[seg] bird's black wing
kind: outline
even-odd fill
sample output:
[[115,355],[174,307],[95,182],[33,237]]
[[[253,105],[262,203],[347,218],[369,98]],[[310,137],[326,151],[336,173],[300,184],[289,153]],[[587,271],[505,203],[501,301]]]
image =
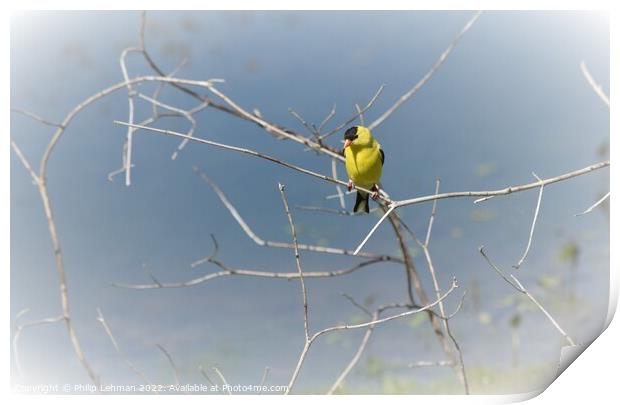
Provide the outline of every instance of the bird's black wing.
[[385,159],[385,155],[383,150],[381,149],[380,148],[381,162],[383,166]]

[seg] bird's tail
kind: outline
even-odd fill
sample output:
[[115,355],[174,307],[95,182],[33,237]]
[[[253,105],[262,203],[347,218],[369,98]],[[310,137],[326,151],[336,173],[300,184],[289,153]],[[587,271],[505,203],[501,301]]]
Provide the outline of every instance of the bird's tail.
[[369,194],[364,192],[358,191],[357,192],[355,205],[353,211],[354,213],[361,212],[369,213]]

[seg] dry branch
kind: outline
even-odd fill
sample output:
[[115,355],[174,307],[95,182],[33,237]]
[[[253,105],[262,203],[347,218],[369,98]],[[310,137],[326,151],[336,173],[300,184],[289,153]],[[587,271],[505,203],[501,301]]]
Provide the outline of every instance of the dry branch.
[[163,353],[171,367],[173,369],[175,382],[176,385],[180,385],[180,379],[179,370],[177,366],[169,352],[161,345],[156,343],[156,347]]
[[314,333],[305,344],[290,382],[288,386],[287,394],[290,392],[296,380],[302,365],[311,346],[317,338],[325,334],[337,331],[362,328],[379,325],[380,324],[405,317],[422,312],[426,311],[438,304],[439,301],[442,301],[453,292],[453,290],[459,287],[455,279],[453,279],[452,285],[448,291],[444,294],[438,300],[421,307],[394,315],[358,324],[348,324],[329,327]]
[[581,71],[593,90],[599,97],[607,106],[609,109],[610,105],[610,101],[608,97],[603,90],[601,85],[597,83],[591,75],[584,61],[583,60],[580,64]]
[[[525,260],[529,252],[531,245],[533,237],[534,231],[538,217],[544,188],[544,185],[541,185],[533,218],[530,230],[528,241],[524,252],[517,264],[512,267],[518,270]],[[540,182],[543,181],[532,171],[533,176]]]
[[121,350],[113,334],[100,309],[97,308],[98,315],[96,319],[101,323],[106,333],[110,339],[116,351],[119,355],[124,360],[128,367],[144,381],[147,385],[152,385],[152,383],[145,375],[145,374],[138,370],[134,364],[130,361],[128,356]]
[[504,273],[491,261],[484,251],[484,246],[480,246],[479,251],[491,267],[509,284],[516,290],[521,293],[525,295],[540,309],[553,325],[568,342],[571,346],[575,346],[575,343],[569,335],[564,331],[553,317],[549,313],[531,294],[514,275],[510,274],[512,281],[506,277]]
[[[610,160],[605,160],[586,167],[554,177],[530,183],[514,186],[510,186],[502,189],[490,191],[471,191],[451,192],[424,196],[403,200],[393,200],[389,206],[395,210],[402,207],[440,199],[453,198],[460,198],[483,197],[486,199],[497,196],[505,195],[528,190],[533,188],[545,186],[579,176],[610,166]],[[362,249],[372,233],[376,230],[377,225],[375,225],[364,239],[356,249]],[[478,199],[477,202],[479,202],[483,199]],[[382,218],[379,222],[383,222]]]
[[440,56],[439,58],[421,80],[411,89],[399,98],[399,100],[387,110],[378,118],[369,125],[369,129],[373,129],[382,123],[405,102],[419,91],[431,78],[434,74],[445,61],[464,34],[468,31],[478,18],[482,12],[478,10],[470,19],[446,49]]
[[606,194],[591,206],[581,213],[577,214],[575,214],[575,216],[579,216],[584,215],[589,213],[601,204],[608,198],[610,197],[610,192],[609,192]]

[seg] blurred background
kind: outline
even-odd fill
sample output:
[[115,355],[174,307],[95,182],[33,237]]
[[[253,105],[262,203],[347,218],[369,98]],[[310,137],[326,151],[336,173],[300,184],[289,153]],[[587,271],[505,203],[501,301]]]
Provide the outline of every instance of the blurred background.
[[[127,93],[124,88],[81,111],[63,136],[49,162],[48,184],[65,258],[73,320],[87,358],[105,383],[138,384],[142,382],[119,357],[96,317],[99,307],[126,356],[155,383],[174,383],[173,369],[155,344],[164,346],[178,365],[181,383],[205,382],[197,367],[219,367],[231,384],[258,384],[266,365],[271,369],[267,384],[287,385],[303,345],[302,303],[298,281],[225,276],[190,288],[135,290],[114,287],[112,283],[151,284],[150,272],[162,282],[184,281],[219,270],[211,264],[190,268],[190,263],[212,253],[211,233],[219,241],[218,259],[233,268],[281,272],[296,271],[293,251],[262,248],[247,237],[208,185],[192,172],[194,164],[216,181],[255,232],[263,239],[291,242],[291,234],[276,184],[285,183],[290,205],[339,208],[334,185],[247,156],[190,143],[175,160],[170,159],[180,140],[138,131],[134,135],[132,185],[126,188],[122,174],[109,181],[107,174],[119,168],[126,130],[112,122],[128,118]],[[533,181],[531,172],[549,178],[609,158],[609,111],[583,77],[579,64],[583,60],[605,92],[609,87],[609,22],[607,14],[594,12],[484,12],[428,84],[373,132],[387,154],[381,183],[394,199],[433,194],[435,178],[441,178],[443,191],[488,190]],[[355,103],[365,105],[382,83],[386,88],[364,118],[370,123],[425,74],[471,16],[473,12],[348,12],[147,12],[146,47],[166,73],[187,57],[178,77],[201,80],[215,77],[227,79],[217,87],[247,109],[258,108],[266,119],[303,133],[305,129],[287,110],[292,107],[308,121],[319,124],[335,104],[336,113],[329,130],[355,113]],[[430,248],[442,288],[456,276],[462,288],[446,300],[448,313],[458,304],[462,289],[468,290],[463,309],[450,323],[462,349],[472,393],[518,393],[545,387],[555,374],[563,339],[541,312],[496,275],[477,251],[480,244],[506,272],[521,256],[526,246],[538,189],[473,204],[471,199],[440,200]],[[576,342],[587,342],[598,336],[606,317],[609,293],[609,206],[604,203],[588,215],[575,217],[609,191],[609,170],[605,169],[546,187],[530,254],[517,275]],[[21,12],[11,19],[11,106],[59,122],[83,99],[123,79],[118,59],[124,47],[138,46],[141,12]],[[424,313],[377,327],[362,358],[339,393],[461,393],[463,388],[449,367],[409,368],[410,362],[446,360]],[[62,314],[50,237],[38,191],[15,155],[11,154],[11,317],[30,307],[19,323]],[[341,296],[344,292],[371,307],[406,300],[406,280],[401,264],[381,263],[345,276],[307,280],[311,332],[342,322],[363,322],[367,316]],[[13,384],[89,383],[88,376],[73,353],[65,326],[58,323],[24,329],[19,344],[23,375],[11,364]],[[196,114],[198,137],[254,149],[321,173],[330,174],[332,160],[305,150],[299,144],[275,139],[259,127],[211,108]],[[325,393],[356,351],[365,330],[326,334],[313,345],[295,388],[298,393]],[[378,219],[377,215],[347,216],[293,209],[300,242],[353,249]],[[36,168],[54,129],[15,113],[11,114],[11,136]],[[303,271],[343,269],[361,260],[348,257],[301,252]],[[369,252],[401,255],[389,225],[384,224],[364,248]],[[423,235],[432,205],[421,204],[399,210],[404,222]],[[159,100],[186,109],[198,101],[166,85]],[[127,59],[130,76],[153,74],[141,55],[132,53]],[[425,287],[433,291],[421,250],[407,240]],[[184,119],[160,119],[155,126],[183,132],[190,128]],[[151,116],[151,105],[138,99],[136,122]],[[151,96],[156,84],[138,85],[139,91]],[[337,133],[327,143],[338,148],[343,133]],[[347,196],[350,211],[355,197]]]

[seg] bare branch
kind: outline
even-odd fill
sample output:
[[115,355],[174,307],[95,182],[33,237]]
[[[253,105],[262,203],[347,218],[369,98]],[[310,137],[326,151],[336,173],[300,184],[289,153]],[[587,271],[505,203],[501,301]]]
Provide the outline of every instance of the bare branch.
[[478,203],[486,201],[490,199],[494,198],[494,196],[487,196],[489,197],[485,197],[474,200],[474,204],[478,204]]
[[610,101],[608,97],[603,90],[601,85],[597,83],[591,75],[584,61],[583,60],[580,64],[581,71],[593,90],[606,105],[610,108]]
[[[492,197],[525,191],[533,188],[545,186],[589,173],[596,170],[610,166],[610,160],[605,160],[578,170],[543,180],[516,186],[512,186],[497,190],[491,191],[474,191],[452,192],[431,195],[402,200],[397,200],[391,201],[390,208],[394,210],[402,207],[440,199],[451,198],[474,197]],[[362,248],[369,238],[371,234],[358,246],[358,250]]]
[[358,104],[356,102],[355,107],[357,112],[359,116],[360,125],[365,126],[364,117],[363,112]]
[[[119,60],[124,79],[127,84],[126,84],[128,95],[129,116],[128,119],[130,123],[134,124],[134,105],[135,93],[130,82],[126,65],[126,57],[129,52],[140,52],[141,50],[137,48],[125,48],[122,52]],[[127,129],[127,138],[126,142],[127,146],[126,156],[125,177],[125,182],[126,186],[131,186],[131,167],[133,144],[133,136],[134,128],[130,126]]]
[[491,191],[473,191],[453,192],[437,194],[392,202],[398,208],[405,206],[439,199],[451,198],[472,197],[485,197],[505,195],[513,193],[525,191],[530,189],[555,183],[586,174],[590,172],[610,166],[610,160],[605,160],[577,170],[554,177],[534,182],[521,185],[507,187],[502,189]]
[[156,343],[156,347],[161,350],[167,359],[174,372],[175,383],[176,385],[180,385],[179,371],[172,357],[169,353],[162,345]]
[[359,252],[364,246],[369,239],[374,233],[378,228],[383,221],[388,217],[395,208],[393,205],[388,208],[384,214],[380,219],[373,227],[370,231],[362,241],[357,247],[353,254],[357,255]]
[[[203,109],[209,105],[206,103],[202,103],[193,109],[192,113],[173,106],[171,106],[155,99],[147,96],[143,94],[139,93],[138,96],[144,100],[148,101],[154,106],[158,106],[165,109],[179,114],[184,117],[189,121],[191,125],[190,129],[187,133],[187,136],[192,137],[196,126],[196,121],[193,117],[192,114]],[[176,160],[178,154],[185,146],[188,143],[189,139],[183,139],[171,157],[172,160]]]
[[28,172],[30,175],[32,179],[34,184],[37,185],[39,184],[39,179],[35,172],[32,168],[30,164],[23,154],[20,149],[15,142],[11,138],[10,142],[11,146],[13,149],[15,153],[20,160],[22,164]]
[[[334,194],[326,196],[323,198],[327,200],[338,198],[339,198],[339,195],[337,194]],[[348,191],[348,190],[344,192],[344,194],[345,196],[353,194],[357,192],[358,191],[354,190]]]
[[[185,66],[188,61],[188,57],[184,57],[179,63],[169,74],[165,75],[167,77],[173,77]],[[157,100],[163,88],[165,83],[159,82],[156,87],[155,91],[153,93],[152,98]],[[152,113],[153,117],[157,117],[159,115],[157,105],[153,104],[152,107]]]
[[[243,230],[257,245],[275,248],[283,248],[294,249],[293,245],[289,243],[280,242],[265,240],[256,235],[243,219],[233,204],[229,200],[217,184],[204,173],[194,166],[194,172],[212,188],[227,209]],[[314,252],[335,254],[351,256],[355,254],[353,251],[344,249],[311,245],[299,244],[298,248],[301,250],[315,251]],[[357,256],[376,258],[382,256],[376,254],[365,252],[357,252]],[[389,260],[399,261],[399,259],[391,256]]]
[[207,374],[202,366],[203,365],[199,365],[198,367],[199,371],[201,374],[207,381],[211,386],[215,386],[214,382],[213,382]]
[[305,344],[288,387],[286,394],[289,394],[296,380],[301,367],[312,344],[316,339],[322,335],[336,331],[364,328],[371,326],[375,326],[393,320],[398,319],[422,312],[426,311],[438,304],[439,301],[443,301],[446,297],[452,293],[454,289],[458,287],[458,285],[455,278],[453,280],[451,288],[438,300],[421,307],[394,315],[362,323],[349,325],[347,324],[329,327],[319,331],[310,337]]
[[309,132],[312,135],[316,136],[317,134],[316,128],[314,128],[302,117],[295,110],[291,108],[288,109],[288,110],[290,114],[294,116]]
[[273,124],[245,110],[237,104],[231,99],[215,87],[211,85],[207,87],[211,92],[219,97],[235,111],[246,119],[256,123],[262,127],[268,132],[275,135],[300,143],[314,150],[320,151],[332,157],[341,160],[345,159],[337,152],[328,148],[324,145],[307,138],[300,135],[288,132]]
[[575,216],[579,216],[584,215],[589,213],[601,204],[608,198],[610,197],[610,192],[609,192],[606,194],[600,199],[587,209],[583,212],[578,214],[575,214]]
[[61,124],[47,120],[35,114],[28,111],[12,108],[11,107],[10,111],[13,112],[20,114],[46,125],[55,127],[62,128],[62,124]]
[[[365,333],[359,346],[355,354],[351,360],[343,370],[327,393],[329,395],[333,394],[342,384],[351,371],[357,364],[362,355],[366,348],[375,326],[374,324],[369,326]],[[371,322],[377,321],[379,314],[378,310],[374,314],[370,314],[372,315]]]
[[311,339],[313,340],[322,335],[334,331],[356,329],[384,323],[393,320],[405,317],[422,312],[424,312],[433,307],[450,295],[458,286],[456,279],[453,279],[452,285],[445,294],[441,295],[437,300],[426,305],[413,310],[407,311],[394,315],[372,321],[350,325],[340,325],[327,328],[315,333]]
[[[427,228],[427,232],[424,244],[427,248],[429,247],[430,239],[431,234],[434,221],[436,214],[437,200],[434,200],[433,203],[432,207],[432,211],[429,219],[429,223]],[[435,195],[439,194],[440,180],[441,179],[436,179]]]
[[519,292],[527,296],[544,314],[550,321],[553,325],[560,333],[567,340],[571,346],[575,346],[575,344],[571,337],[563,330],[555,320],[548,312],[531,294],[514,275],[509,274],[513,281],[509,280],[504,274],[488,257],[484,252],[482,245],[479,249],[480,252],[486,260],[497,273],[508,283],[515,289]]
[[308,302],[307,293],[300,261],[300,258],[296,231],[284,189],[284,185],[279,183],[278,186],[291,230],[293,240],[295,257],[296,264],[298,272],[302,293],[303,300],[304,330],[306,342],[309,338],[308,319]]
[[336,105],[334,104],[332,108],[328,114],[320,124],[318,128],[317,127],[317,132],[320,133],[325,125],[335,116],[336,112]]
[[515,276],[511,274],[511,277],[519,287],[520,291],[526,295],[545,315],[559,332],[568,342],[572,346],[576,346],[575,342],[572,339],[560,326],[557,322],[549,313],[531,294],[520,282]]
[[[274,157],[245,148],[238,147],[220,143],[200,138],[191,137],[184,134],[173,131],[133,124],[115,120],[114,123],[121,125],[130,126],[151,131],[182,138],[223,149],[237,152],[249,155],[263,159],[299,172],[327,181],[344,186],[347,186],[348,184],[340,180],[305,169],[278,159]],[[372,190],[357,186],[353,186],[357,189],[368,193],[372,193]]]
[[120,348],[109,326],[103,316],[101,309],[97,308],[98,315],[96,319],[101,323],[106,333],[110,339],[118,355],[124,360],[128,367],[144,381],[147,385],[152,385],[152,382],[140,371],[136,368],[134,364],[130,361],[128,357]]
[[433,367],[442,367],[446,366],[453,367],[454,365],[452,362],[448,361],[420,361],[413,363],[409,363],[407,367],[410,368]]
[[261,380],[259,384],[259,386],[264,386],[264,385],[266,381],[270,371],[270,367],[266,366],[263,373]]
[[361,304],[356,301],[353,297],[345,293],[342,293],[343,297],[348,300],[351,304],[362,311],[367,315],[372,317],[372,312],[367,308]]
[[[523,263],[529,252],[531,245],[534,231],[539,213],[544,187],[545,186],[541,184],[534,215],[532,222],[529,236],[525,251],[520,259],[517,264],[512,266],[518,270]],[[532,171],[532,175],[540,182],[543,181]]]
[[382,123],[405,102],[419,91],[431,78],[434,74],[445,61],[464,34],[468,31],[478,18],[482,12],[478,10],[470,19],[434,64],[431,68],[413,88],[400,97],[398,101],[378,118],[370,124],[368,128],[372,130]]
[[[458,364],[453,352],[445,345],[445,340],[441,339],[442,344],[444,344],[444,349],[446,353],[450,358],[451,363],[459,366],[458,372],[465,389],[465,394],[469,395],[469,386],[463,358],[459,343],[454,336],[450,328],[448,320],[460,310],[465,294],[464,294],[459,305],[452,316],[446,317],[445,309],[442,301],[438,303],[440,318],[442,319],[445,332],[450,338],[453,343],[455,349],[458,356]],[[438,298],[441,296],[441,292],[429,248],[430,239],[436,213],[437,205],[437,200],[434,200],[427,230],[426,238],[423,244],[416,237],[415,239],[418,244],[423,250],[427,264],[428,269],[431,276],[436,297]],[[440,180],[436,179],[435,195],[439,194]]]
[[364,112],[371,108],[374,103],[382,92],[385,86],[386,85],[382,84],[366,106],[346,121],[336,127],[330,131],[325,134],[320,136],[319,139],[322,140],[338,132],[348,125],[355,121],[358,117],[362,116]]
[[[342,191],[340,186],[336,185],[336,189],[338,196],[340,204],[342,210],[346,210],[346,206],[345,204],[343,191]],[[334,179],[338,179],[337,168],[337,164],[335,159],[332,159],[331,167],[332,169],[332,176]]]
[[15,330],[12,342],[13,351],[15,364],[19,375],[23,377],[23,370],[21,366],[19,351],[19,341],[23,330],[30,327],[45,324],[55,323],[65,321],[64,316],[52,317],[28,322],[21,324],[18,323],[20,318],[30,309],[26,308],[18,313],[15,318],[15,324],[16,322]]
[[[134,285],[130,284],[114,283],[113,286],[121,288],[138,289],[177,288],[195,286],[209,281],[216,278],[227,276],[242,276],[270,278],[289,280],[300,278],[298,272],[273,272],[250,270],[229,268],[219,261],[212,258],[207,258],[191,263],[194,267],[207,262],[213,263],[224,270],[202,276],[184,282],[164,283],[157,281],[153,284],[140,284]],[[379,262],[393,262],[392,258],[388,256],[382,256],[358,263],[350,267],[331,271],[314,271],[304,272],[304,278],[311,278],[334,277],[345,275]]]
[[[226,380],[223,374],[219,369],[219,368],[214,366],[212,368],[218,375],[222,382],[224,387],[228,387],[229,385]],[[232,391],[229,389],[226,390],[229,395],[232,395]]]
[[[326,207],[314,206],[304,206],[296,205],[294,208],[301,210],[310,211],[321,212],[339,215],[344,216],[357,216],[364,215],[367,213],[353,212],[349,211],[345,209],[335,209]],[[373,213],[379,209],[379,207],[375,207],[371,209],[370,208],[369,213]]]
[[484,250],[484,246],[480,246],[479,251],[481,254],[486,260],[491,267],[508,283],[519,292],[524,293],[524,291],[510,280],[506,276],[490,259],[486,254]]

